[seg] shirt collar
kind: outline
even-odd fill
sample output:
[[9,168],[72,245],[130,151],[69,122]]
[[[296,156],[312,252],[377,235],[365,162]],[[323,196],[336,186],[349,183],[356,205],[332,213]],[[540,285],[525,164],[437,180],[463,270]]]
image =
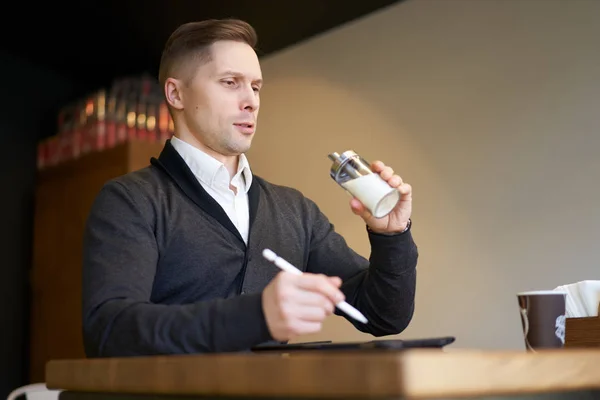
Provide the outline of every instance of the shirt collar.
[[[225,187],[229,187],[229,174],[223,163],[194,146],[174,136],[171,139],[171,144],[177,151],[197,178],[205,185],[215,189],[219,186],[225,185]],[[238,176],[244,179],[239,179],[238,189],[247,193],[252,183],[252,175],[247,158],[243,153],[239,157],[237,172],[231,181],[236,181]]]

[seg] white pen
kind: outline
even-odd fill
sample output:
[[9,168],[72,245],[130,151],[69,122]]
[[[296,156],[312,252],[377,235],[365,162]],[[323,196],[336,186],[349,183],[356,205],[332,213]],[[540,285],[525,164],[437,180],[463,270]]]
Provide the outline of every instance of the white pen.
[[[262,255],[268,260],[284,271],[292,273],[298,275],[304,274],[298,269],[281,257],[269,249],[264,249]],[[349,304],[345,301],[341,301],[335,305],[341,310],[353,318],[365,324],[369,323],[368,322],[367,318],[355,308]]]

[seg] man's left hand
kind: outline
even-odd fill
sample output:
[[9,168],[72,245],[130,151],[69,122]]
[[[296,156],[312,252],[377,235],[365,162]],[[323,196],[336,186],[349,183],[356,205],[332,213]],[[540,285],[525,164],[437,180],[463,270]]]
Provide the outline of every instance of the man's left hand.
[[400,176],[395,174],[392,168],[380,161],[376,161],[371,164],[373,172],[378,173],[384,181],[385,181],[392,187],[399,191],[401,196],[400,200],[394,209],[385,217],[378,219],[371,215],[371,214],[358,199],[352,197],[350,204],[352,211],[357,215],[364,219],[370,230],[376,233],[390,234],[399,233],[405,230],[408,225],[412,210],[412,186],[404,182]]

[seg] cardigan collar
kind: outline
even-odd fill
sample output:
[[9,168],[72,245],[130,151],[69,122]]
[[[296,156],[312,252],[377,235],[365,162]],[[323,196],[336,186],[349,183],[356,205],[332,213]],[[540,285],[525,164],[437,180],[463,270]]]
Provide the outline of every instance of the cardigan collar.
[[[152,165],[162,169],[194,203],[214,218],[239,239],[245,245],[243,239],[221,206],[209,195],[198,181],[183,159],[171,144],[168,138],[158,158],[152,157],[150,161]],[[249,228],[251,229],[257,213],[259,200],[259,189],[257,179],[253,179],[250,187],[248,191],[249,209]]]

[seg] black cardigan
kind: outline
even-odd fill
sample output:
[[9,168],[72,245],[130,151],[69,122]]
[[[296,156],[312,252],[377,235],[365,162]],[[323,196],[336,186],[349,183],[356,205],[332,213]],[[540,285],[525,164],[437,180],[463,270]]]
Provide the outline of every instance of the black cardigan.
[[342,277],[346,300],[360,310],[371,321],[367,326],[348,318],[357,329],[378,336],[398,333],[405,329],[413,315],[415,291],[417,252],[410,230],[402,234],[389,236],[367,233],[372,249],[369,261],[351,249],[313,202],[294,189],[272,184],[255,175],[249,192],[250,224],[248,247],[216,201],[206,193],[175,149],[167,142],[158,159],[152,158],[150,166],[108,181],[95,200],[85,228],[83,271],[83,329],[85,350],[88,357],[104,357],[207,352],[244,351],[251,347],[272,340],[262,312],[261,291],[280,270],[261,256],[263,248],[270,248],[303,271]]

